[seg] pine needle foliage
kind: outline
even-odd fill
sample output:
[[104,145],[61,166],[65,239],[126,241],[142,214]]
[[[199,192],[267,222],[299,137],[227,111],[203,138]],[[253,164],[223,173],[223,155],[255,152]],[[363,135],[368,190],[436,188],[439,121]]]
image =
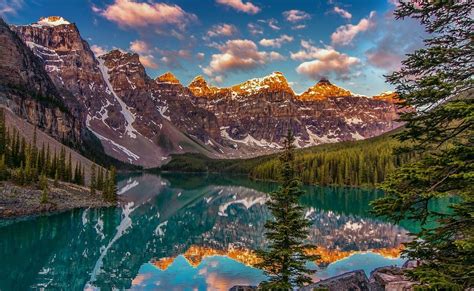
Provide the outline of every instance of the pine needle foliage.
[[[399,140],[406,145],[399,148],[399,152],[421,153],[419,160],[402,166],[384,183],[383,187],[387,195],[373,203],[374,213],[391,219],[396,222],[406,219],[422,222],[422,229],[404,251],[409,258],[421,260],[422,265],[407,273],[428,288],[439,290],[464,290],[474,287],[474,119],[473,76],[474,60],[473,33],[474,29],[473,18],[474,1],[401,1],[394,14],[398,19],[409,18],[418,19],[430,35],[425,41],[425,47],[407,55],[400,70],[388,76],[387,80],[396,87],[404,106],[418,109],[402,115],[402,120],[406,122],[406,130],[399,135]],[[430,208],[430,202],[445,196],[457,197],[449,210],[442,213],[436,212]]]
[[294,159],[294,136],[289,132],[284,143],[285,149],[280,158],[281,162],[281,186],[277,191],[270,193],[270,199],[266,204],[270,210],[274,219],[268,221],[265,225],[266,231],[265,235],[269,243],[268,249],[257,252],[262,261],[258,266],[269,276],[269,280],[261,283],[260,289],[283,290],[289,290],[297,286],[302,286],[312,281],[309,275],[315,272],[306,266],[308,261],[316,260],[318,256],[308,255],[304,249],[312,247],[304,243],[308,236],[311,223],[305,216],[304,208],[299,203],[299,198],[305,193],[301,188],[301,181],[295,176]]

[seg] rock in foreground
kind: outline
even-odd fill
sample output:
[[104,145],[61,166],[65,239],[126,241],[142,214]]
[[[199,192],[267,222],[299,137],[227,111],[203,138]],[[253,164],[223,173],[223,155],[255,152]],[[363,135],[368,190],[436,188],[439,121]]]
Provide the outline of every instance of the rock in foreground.
[[[407,262],[402,268],[391,266],[377,268],[372,272],[369,280],[363,270],[357,270],[349,272],[320,281],[298,289],[298,290],[309,291],[317,290],[338,291],[382,291],[386,290],[395,291],[409,291],[414,290],[414,287],[420,283],[411,281],[403,274],[405,268],[411,268],[418,265],[417,263]],[[257,287],[249,286],[234,286],[229,290],[234,291],[242,290],[244,291],[251,290],[257,290]]]
[[363,270],[357,270],[350,272],[346,273],[320,281],[314,284],[301,288],[300,290],[310,291],[311,290],[317,290],[342,291],[340,290],[366,291],[370,290],[369,281]]

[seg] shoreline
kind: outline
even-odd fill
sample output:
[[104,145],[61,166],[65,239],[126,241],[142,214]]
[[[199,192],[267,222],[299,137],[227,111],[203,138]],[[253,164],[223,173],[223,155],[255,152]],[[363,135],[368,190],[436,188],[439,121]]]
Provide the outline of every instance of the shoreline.
[[48,196],[48,202],[41,204],[42,191],[35,186],[37,185],[19,186],[10,182],[2,181],[0,184],[0,219],[5,220],[11,220],[58,213],[74,209],[89,208],[114,207],[117,204],[103,201],[101,196],[101,192],[98,191],[95,195],[91,195],[89,189],[86,187],[64,182],[59,182],[58,187],[54,187],[52,181],[48,181],[50,186]]

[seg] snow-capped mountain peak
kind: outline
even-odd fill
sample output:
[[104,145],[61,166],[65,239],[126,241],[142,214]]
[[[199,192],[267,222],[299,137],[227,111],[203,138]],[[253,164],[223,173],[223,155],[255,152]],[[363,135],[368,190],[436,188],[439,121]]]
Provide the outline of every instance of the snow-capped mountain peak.
[[219,93],[222,89],[208,84],[204,77],[202,75],[198,75],[192,80],[188,86],[188,87],[195,96],[199,97],[208,96],[212,96]]
[[71,24],[71,23],[62,17],[58,16],[50,16],[48,17],[41,17],[39,21],[35,24],[42,26],[53,26],[66,25]]
[[254,78],[242,83],[231,87],[233,93],[239,95],[252,95],[258,93],[262,91],[271,92],[277,91],[284,92],[291,94],[294,94],[285,77],[281,72],[274,72],[262,78]]
[[176,84],[180,84],[180,82],[176,77],[175,75],[170,72],[167,72],[162,75],[156,78],[155,81],[158,83],[163,83]]
[[311,101],[324,100],[330,97],[341,97],[356,96],[348,90],[344,89],[333,84],[327,79],[323,78],[316,84],[297,97],[301,100],[306,101]]

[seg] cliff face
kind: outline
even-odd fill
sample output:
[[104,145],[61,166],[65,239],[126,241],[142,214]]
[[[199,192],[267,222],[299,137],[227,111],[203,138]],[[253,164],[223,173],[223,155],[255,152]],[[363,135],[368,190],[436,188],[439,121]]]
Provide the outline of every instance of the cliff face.
[[41,61],[30,51],[14,32],[12,32],[4,21],[0,19],[0,65],[0,102],[8,107],[16,114],[26,119],[31,123],[37,126],[52,136],[59,140],[67,140],[72,143],[81,144],[81,135],[83,130],[81,122],[74,117],[65,105],[64,100],[61,96],[46,72]]

